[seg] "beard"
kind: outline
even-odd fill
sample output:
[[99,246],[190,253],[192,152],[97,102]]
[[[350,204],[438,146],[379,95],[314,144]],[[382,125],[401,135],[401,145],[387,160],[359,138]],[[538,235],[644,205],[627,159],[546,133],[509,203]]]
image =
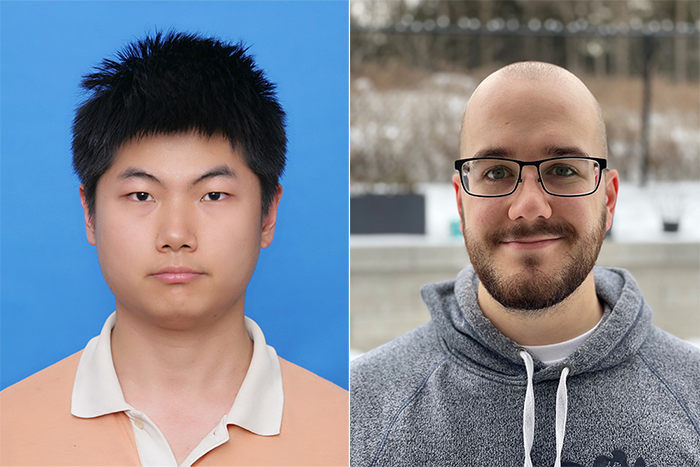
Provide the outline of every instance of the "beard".
[[[531,312],[548,309],[560,303],[572,294],[588,276],[595,264],[606,232],[606,210],[604,205],[598,224],[590,231],[580,235],[572,225],[566,221],[552,222],[541,220],[531,225],[517,224],[510,228],[498,229],[489,233],[483,241],[478,239],[466,228],[463,215],[461,219],[467,251],[477,276],[491,296],[507,309]],[[561,237],[568,247],[567,252],[559,269],[548,273],[541,269],[544,259],[540,253],[524,253],[512,270],[500,270],[492,263],[493,251],[504,241],[511,241],[534,235],[551,235]]]

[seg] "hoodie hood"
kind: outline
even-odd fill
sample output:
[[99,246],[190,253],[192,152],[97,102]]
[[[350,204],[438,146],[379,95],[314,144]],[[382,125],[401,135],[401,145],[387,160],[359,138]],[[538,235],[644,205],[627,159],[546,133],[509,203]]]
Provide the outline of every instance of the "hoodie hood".
[[[497,330],[483,314],[477,302],[478,278],[471,265],[461,271],[456,280],[427,285],[420,291],[424,301],[427,305],[440,338],[450,353],[463,362],[498,379],[512,380],[522,377],[524,362],[520,355],[521,347]],[[535,359],[533,382],[558,379],[563,365],[570,367],[570,376],[612,367],[633,355],[644,343],[651,325],[652,311],[645,302],[635,281],[629,273],[622,269],[594,267],[596,293],[604,306],[604,314],[599,326],[580,347],[561,364],[548,366]]]

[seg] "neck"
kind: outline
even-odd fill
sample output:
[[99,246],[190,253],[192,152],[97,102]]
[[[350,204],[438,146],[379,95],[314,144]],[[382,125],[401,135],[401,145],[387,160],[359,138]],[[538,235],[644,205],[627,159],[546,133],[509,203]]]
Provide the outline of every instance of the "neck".
[[592,329],[601,320],[603,313],[603,307],[596,296],[593,272],[591,272],[582,284],[566,299],[553,307],[547,309],[530,312],[508,309],[504,307],[492,297],[479,281],[478,302],[485,317],[504,335],[520,345],[548,345],[566,341],[574,338]]
[[246,331],[243,307],[224,313],[204,325],[192,327],[165,328],[132,313],[117,303],[117,318],[111,340],[113,361],[126,401],[138,408],[138,401],[171,395],[181,398],[207,400],[227,400],[230,406],[246,374],[252,357],[253,345]]

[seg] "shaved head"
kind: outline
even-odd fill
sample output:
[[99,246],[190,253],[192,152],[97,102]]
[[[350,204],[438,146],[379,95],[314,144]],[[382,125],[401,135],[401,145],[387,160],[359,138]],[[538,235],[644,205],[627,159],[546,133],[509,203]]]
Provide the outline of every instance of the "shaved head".
[[501,106],[501,112],[509,112],[508,100],[516,100],[524,96],[523,91],[529,91],[529,98],[539,92],[542,99],[552,101],[558,98],[569,112],[572,106],[583,124],[591,124],[595,131],[594,137],[597,148],[596,153],[590,156],[607,158],[607,141],[605,125],[600,105],[582,81],[570,72],[558,66],[542,62],[517,62],[502,68],[488,76],[477,88],[471,97],[464,114],[460,136],[460,145],[462,157],[472,157],[474,152],[468,151],[474,138],[474,131],[478,126],[477,121],[484,116],[485,109],[498,100],[506,105]]

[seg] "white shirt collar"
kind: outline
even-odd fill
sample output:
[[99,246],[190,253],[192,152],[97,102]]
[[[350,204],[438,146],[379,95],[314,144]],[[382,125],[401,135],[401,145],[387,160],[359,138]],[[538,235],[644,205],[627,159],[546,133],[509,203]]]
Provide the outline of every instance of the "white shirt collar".
[[586,332],[572,339],[559,343],[544,345],[522,345],[526,350],[548,366],[558,363],[563,361],[575,352],[597,328],[602,320],[602,317],[593,328]]
[[[254,343],[253,354],[247,373],[234,402],[225,419],[226,425],[233,424],[259,435],[268,436],[276,435],[280,433],[284,397],[280,364],[275,349],[267,345],[262,331],[252,319],[245,317],[246,330]],[[71,413],[79,418],[92,418],[111,413],[134,410],[125,400],[114,367],[111,351],[111,333],[116,321],[116,311],[109,316],[99,335],[90,340],[83,352],[77,370],[73,389]]]

